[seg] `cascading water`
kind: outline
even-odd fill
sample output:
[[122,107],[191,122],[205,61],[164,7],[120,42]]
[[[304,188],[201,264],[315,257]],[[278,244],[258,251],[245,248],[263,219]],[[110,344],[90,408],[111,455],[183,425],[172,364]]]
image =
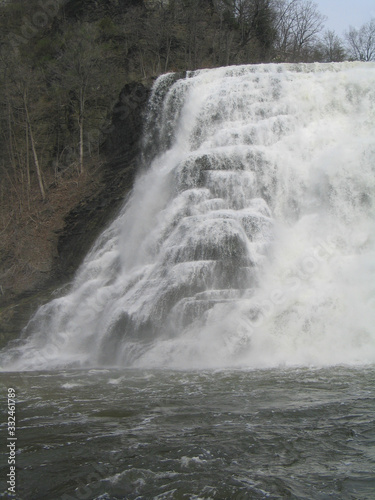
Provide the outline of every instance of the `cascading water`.
[[192,72],[181,80],[172,74],[158,78],[150,99],[144,150],[153,158],[147,171],[139,176],[129,200],[113,224],[103,233],[83,263],[68,294],[41,307],[27,327],[20,343],[1,354],[5,369],[36,369],[66,366],[118,365],[122,366],[188,368],[237,366],[248,367],[307,365],[361,364],[375,362],[375,252],[374,229],[375,177],[375,63],[342,63],[334,64],[263,65],[222,68]]

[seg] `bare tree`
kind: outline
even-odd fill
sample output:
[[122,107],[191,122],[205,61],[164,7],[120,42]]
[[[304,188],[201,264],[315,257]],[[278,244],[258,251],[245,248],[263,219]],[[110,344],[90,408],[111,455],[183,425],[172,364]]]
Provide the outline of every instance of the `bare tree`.
[[322,39],[318,46],[318,50],[320,53],[320,59],[324,62],[339,62],[345,60],[346,54],[343,42],[337,34],[332,30],[327,30],[323,35]]
[[276,27],[277,31],[276,48],[277,58],[283,60],[288,61],[296,61],[307,60],[309,55],[316,44],[318,40],[318,36],[324,26],[325,17],[319,12],[315,3],[310,0],[275,0],[275,7],[278,21]]
[[66,98],[70,111],[76,122],[78,127],[79,138],[78,142],[79,154],[79,168],[81,175],[84,171],[84,136],[89,105],[88,104],[100,91],[100,85],[102,80],[99,61],[100,59],[100,50],[99,45],[95,43],[96,31],[95,27],[87,23],[83,23],[74,31],[70,32],[67,30],[63,47],[63,51],[59,59],[55,69],[55,79],[59,81],[61,88],[65,88]]
[[3,83],[2,87],[3,93],[3,104],[7,111],[7,129],[5,133],[7,140],[7,146],[9,162],[12,166],[16,182],[23,188],[24,173],[26,173],[27,181],[27,190],[30,191],[30,176],[29,145],[31,149],[40,191],[43,201],[47,197],[43,177],[43,171],[41,159],[41,151],[43,147],[43,141],[38,140],[44,135],[39,124],[41,120],[41,112],[43,107],[39,101],[38,89],[42,84],[39,73],[26,64],[22,64],[21,61],[14,61],[11,56],[6,59],[2,57],[1,62],[3,73]]
[[350,58],[354,60],[367,61],[371,61],[375,60],[375,17],[367,23],[363,25],[358,29],[351,26],[345,36],[347,44],[347,48]]
[[30,117],[28,101],[28,95],[26,87],[23,92],[23,102],[26,118],[26,122],[28,131],[33,154],[34,161],[36,169],[38,181],[39,186],[41,194],[43,200],[45,200],[46,196],[43,178],[42,171],[38,154],[36,146],[36,142],[34,137],[34,133]]

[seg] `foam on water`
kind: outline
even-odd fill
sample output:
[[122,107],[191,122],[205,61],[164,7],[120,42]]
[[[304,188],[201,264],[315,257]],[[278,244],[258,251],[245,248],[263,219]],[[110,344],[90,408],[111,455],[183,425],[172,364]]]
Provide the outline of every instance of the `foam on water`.
[[305,365],[363,364],[375,362],[375,255],[374,226],[375,178],[375,63],[342,63],[338,64],[260,65],[196,71],[179,80],[175,75],[165,75],[156,82],[149,105],[145,137],[145,155],[151,160],[148,168],[136,181],[132,195],[114,223],[102,234],[80,268],[69,293],[41,307],[24,331],[22,342],[2,352],[4,369],[35,369],[74,365],[190,368],[235,366],[250,367]]

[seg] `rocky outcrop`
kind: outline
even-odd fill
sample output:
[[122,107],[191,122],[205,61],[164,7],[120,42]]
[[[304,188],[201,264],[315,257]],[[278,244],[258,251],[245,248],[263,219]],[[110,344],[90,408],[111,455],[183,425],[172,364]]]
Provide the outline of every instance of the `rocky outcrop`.
[[68,215],[65,220],[65,226],[59,237],[58,244],[58,255],[54,266],[59,278],[64,279],[71,277],[95,240],[98,235],[109,222],[123,202],[126,195],[132,187],[135,175],[140,165],[140,145],[144,112],[145,107],[149,94],[149,88],[141,83],[135,82],[125,85],[120,94],[119,99],[113,110],[113,117],[111,126],[106,132],[106,137],[103,148],[107,161],[103,167],[103,177],[101,189],[94,196],[82,200]]
[[13,293],[10,300],[3,297],[0,313],[0,347],[9,340],[17,336],[36,308],[51,298],[56,288],[61,287],[70,280],[98,235],[114,216],[127,194],[131,190],[136,173],[140,165],[140,145],[144,112],[149,94],[150,86],[135,82],[124,85],[113,111],[112,125],[105,132],[105,139],[102,146],[103,155],[103,164],[100,168],[100,179],[93,193],[81,199],[64,219],[62,226],[54,227],[52,223],[49,229],[51,235],[44,236],[54,243],[49,245],[49,259],[52,264],[32,282],[31,288],[24,287],[21,293]]

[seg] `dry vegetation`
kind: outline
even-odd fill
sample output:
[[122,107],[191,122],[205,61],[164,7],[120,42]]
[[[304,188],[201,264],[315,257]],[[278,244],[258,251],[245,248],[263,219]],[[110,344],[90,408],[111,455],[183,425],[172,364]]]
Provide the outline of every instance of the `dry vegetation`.
[[59,233],[64,227],[64,219],[67,215],[81,200],[94,194],[100,185],[101,175],[96,162],[87,163],[85,174],[79,174],[73,171],[65,175],[57,182],[53,181],[48,184],[48,193],[45,200],[41,198],[39,190],[36,184],[28,193],[27,200],[28,205],[26,210],[22,205],[22,197],[3,197],[1,205],[0,217],[0,268],[1,286],[0,291],[4,302],[8,302],[15,296],[19,295],[28,290],[35,290],[49,282],[53,273],[53,265],[57,256],[57,244]]

